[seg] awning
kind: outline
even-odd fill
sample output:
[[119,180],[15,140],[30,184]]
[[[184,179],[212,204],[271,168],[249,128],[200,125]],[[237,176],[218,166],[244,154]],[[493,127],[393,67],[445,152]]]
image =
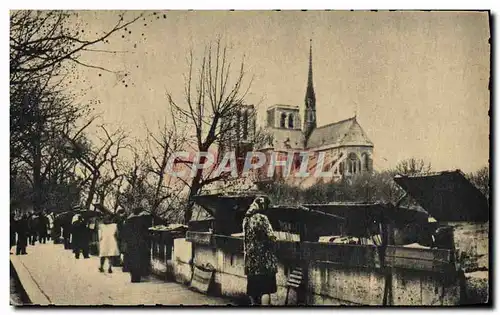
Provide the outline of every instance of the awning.
[[302,206],[271,206],[266,212],[266,214],[276,232],[277,231],[293,233],[300,235],[300,240],[311,240],[315,241],[320,235],[331,235],[339,231],[340,226],[344,223],[345,219],[341,217],[325,212],[312,209]]
[[[302,222],[306,220],[313,220],[317,219],[322,220],[333,221],[339,223],[337,222],[346,220],[342,217],[329,213],[310,208],[306,206],[270,206],[267,212],[268,216],[271,216],[281,218],[287,220],[287,221]],[[323,223],[327,224],[326,221]]]
[[199,205],[209,212],[214,218],[218,212],[239,211],[246,211],[251,204],[254,200],[260,194],[235,195],[209,194],[211,195],[198,195],[193,197],[195,203]]
[[305,204],[304,206],[309,208],[341,217],[345,219],[345,228],[342,234],[351,236],[364,237],[368,234],[375,234],[379,233],[377,225],[381,223],[410,224],[427,224],[429,215],[425,212],[417,209],[398,208],[390,203],[375,203],[353,202],[335,202],[326,204]]
[[346,202],[332,202],[334,203],[320,204],[304,204],[305,207],[334,215],[348,219],[355,219],[382,222],[384,218],[384,215],[392,217],[394,208],[391,204],[377,203]]
[[485,222],[489,220],[489,206],[486,198],[464,175],[460,170],[409,176],[397,176],[393,179],[433,217],[440,221],[449,221],[447,222],[460,221]]

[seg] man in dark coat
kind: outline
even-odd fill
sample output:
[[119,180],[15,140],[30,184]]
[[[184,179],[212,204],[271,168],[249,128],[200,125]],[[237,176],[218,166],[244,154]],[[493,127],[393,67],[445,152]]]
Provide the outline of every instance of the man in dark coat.
[[122,266],[122,270],[125,272],[128,272],[128,269],[126,265],[125,258],[126,246],[124,228],[125,222],[127,218],[126,215],[125,211],[121,210],[119,210],[116,217],[116,221],[118,230],[118,235],[117,239],[120,252],[121,253],[120,262]]
[[29,216],[28,220],[29,240],[29,244],[33,246],[36,242],[37,240],[38,220],[38,216],[33,213],[30,215]]
[[26,250],[27,244],[28,246],[29,228],[29,218],[27,214],[24,214],[16,223],[17,240],[16,249],[16,255],[25,255],[27,254]]
[[79,259],[81,251],[85,259],[89,258],[90,233],[90,230],[88,226],[88,222],[80,215],[77,220],[73,223],[72,230],[72,240],[73,238],[72,245],[74,254],[76,259]]
[[56,244],[61,244],[61,242],[60,240],[62,235],[61,231],[62,227],[62,224],[61,219],[56,216],[53,215],[53,227],[51,230],[51,237],[55,245]]
[[126,257],[125,259],[127,267],[131,274],[131,283],[140,282],[142,277],[147,276],[150,264],[149,258],[150,246],[148,237],[149,233],[149,228],[151,225],[151,218],[148,213],[144,213],[142,207],[134,209],[133,213],[128,217],[125,223],[123,234],[126,245]]
[[10,249],[11,251],[12,247],[16,245],[16,225],[15,214],[12,212],[11,211],[10,218]]
[[66,222],[61,222],[62,232],[64,247],[66,249],[71,249],[70,239],[71,235],[71,229],[72,227],[71,222],[70,222],[64,221]]
[[39,242],[45,244],[47,240],[48,236],[49,221],[47,217],[44,213],[41,213],[38,219],[38,238]]

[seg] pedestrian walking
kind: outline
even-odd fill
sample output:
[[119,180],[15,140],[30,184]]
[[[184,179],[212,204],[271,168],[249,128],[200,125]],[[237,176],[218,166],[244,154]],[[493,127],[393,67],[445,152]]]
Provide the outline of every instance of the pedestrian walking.
[[[275,238],[272,227],[265,213],[269,205],[269,199],[266,197],[258,197],[252,204],[246,213],[243,221],[244,243],[244,271],[247,276],[247,294],[250,298],[252,305],[270,304],[270,294],[277,292],[276,278],[277,268],[277,259],[274,248],[274,244]],[[265,296],[267,301],[262,301]]]
[[125,258],[126,246],[124,230],[124,227],[126,219],[127,219],[125,211],[121,208],[117,213],[116,223],[117,223],[118,234],[117,238],[120,254],[120,264],[122,267],[122,271],[127,272],[128,272],[128,267],[127,269]]
[[41,213],[38,219],[37,226],[38,224],[38,239],[41,244],[45,244],[47,240],[48,236],[49,221],[45,213]]
[[53,234],[54,236],[54,214],[53,212],[49,212],[46,217],[47,217],[48,223],[47,240],[51,240],[51,238],[54,242]]
[[13,212],[11,212],[10,217],[10,250],[12,250],[12,247],[16,245],[16,226],[15,213]]
[[108,261],[108,273],[112,273],[112,259],[120,255],[117,238],[118,236],[118,229],[117,224],[113,222],[111,216],[107,215],[99,226],[98,232],[99,238],[99,248],[100,264],[99,271],[104,273],[104,265],[106,258]]
[[32,213],[31,213],[28,218],[28,224],[29,244],[33,246],[34,246],[37,240],[38,228],[38,217],[36,214]]
[[124,229],[124,234],[126,245],[126,255],[125,259],[127,267],[131,275],[131,282],[133,283],[140,282],[142,277],[146,276],[149,268],[149,255],[150,249],[148,239],[149,228],[151,225],[151,216],[143,210],[146,208],[142,205],[140,207],[136,207],[131,215],[127,218]]
[[90,235],[90,230],[88,226],[88,222],[80,215],[76,215],[76,217],[72,226],[72,243],[73,253],[75,254],[75,258],[79,259],[80,255],[82,252],[85,259],[89,259]]
[[16,255],[26,255],[27,253],[26,248],[28,244],[28,239],[30,231],[29,230],[29,218],[27,214],[24,214],[16,223],[17,240],[16,249]]

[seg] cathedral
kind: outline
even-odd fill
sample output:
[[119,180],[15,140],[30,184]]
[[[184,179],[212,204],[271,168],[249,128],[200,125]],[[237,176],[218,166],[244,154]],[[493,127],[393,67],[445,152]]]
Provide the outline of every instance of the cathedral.
[[[321,164],[323,171],[330,173],[329,177],[318,178],[313,176],[298,178],[291,176],[283,176],[283,172],[277,169],[272,178],[266,178],[267,167],[263,167],[257,176],[259,181],[274,180],[282,179],[289,184],[306,188],[320,181],[332,181],[364,172],[371,172],[373,168],[373,150],[374,146],[358,122],[356,116],[318,127],[316,121],[316,98],[313,83],[312,42],[309,51],[309,65],[307,83],[304,102],[304,118],[302,123],[299,106],[278,104],[271,106],[267,109],[265,124],[263,128],[267,136],[262,143],[255,143],[257,147],[247,145],[253,140],[249,140],[245,131],[244,137],[227,134],[224,151],[230,148],[234,149],[234,143],[238,147],[246,149],[240,152],[238,159],[243,158],[244,153],[252,149],[264,152],[267,156],[267,163],[272,160],[271,155],[284,159],[292,152],[297,155],[294,159],[292,169],[297,170],[301,164],[299,153],[307,151],[309,155],[307,166],[308,173],[313,173],[318,166],[318,157],[322,151],[324,158]],[[255,131],[255,119],[230,119],[237,122],[234,131],[239,134],[238,129]],[[255,111],[252,105],[244,105],[237,117],[256,117],[249,115]]]
[[[312,43],[309,52],[309,65],[304,104],[304,119],[302,125],[299,106],[277,104],[267,109],[266,130],[270,137],[268,141],[259,151],[269,152],[276,152],[284,155],[291,151],[309,151],[312,157],[308,164],[308,169],[314,168],[317,162],[315,159],[321,151],[326,155],[323,167],[325,171],[331,170],[331,178],[322,180],[335,180],[363,172],[371,172],[373,168],[373,144],[369,139],[355,117],[343,120],[318,127],[316,121],[316,99],[313,82]],[[318,178],[311,177],[298,179],[293,177],[285,179],[289,183],[307,187],[317,182]]]

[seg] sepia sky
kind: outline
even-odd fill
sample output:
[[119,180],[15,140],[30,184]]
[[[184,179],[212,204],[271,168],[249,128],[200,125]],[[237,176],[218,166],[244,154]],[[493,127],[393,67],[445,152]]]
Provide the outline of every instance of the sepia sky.
[[[308,68],[309,38],[313,40],[313,70],[318,126],[348,118],[357,113],[358,121],[374,144],[374,167],[379,170],[392,167],[400,160],[412,157],[421,158],[431,162],[434,170],[461,169],[468,173],[488,164],[489,150],[489,96],[488,85],[490,68],[489,23],[487,13],[465,12],[424,12],[274,11],[164,11],[151,14],[96,48],[119,51],[114,54],[91,52],[81,56],[87,62],[122,72],[118,75],[95,69],[80,69],[75,89],[86,91],[80,102],[92,101],[106,123],[125,128],[132,137],[144,138],[145,125],[153,127],[169,112],[165,94],[168,89],[180,103],[183,95],[183,77],[187,68],[186,55],[192,47],[197,54],[202,54],[204,45],[220,36],[231,46],[235,67],[244,55],[247,73],[254,80],[246,102],[256,104],[261,114],[272,104],[299,105],[303,110]],[[110,28],[117,21],[117,11],[86,11],[79,14],[86,34],[94,34]]]

